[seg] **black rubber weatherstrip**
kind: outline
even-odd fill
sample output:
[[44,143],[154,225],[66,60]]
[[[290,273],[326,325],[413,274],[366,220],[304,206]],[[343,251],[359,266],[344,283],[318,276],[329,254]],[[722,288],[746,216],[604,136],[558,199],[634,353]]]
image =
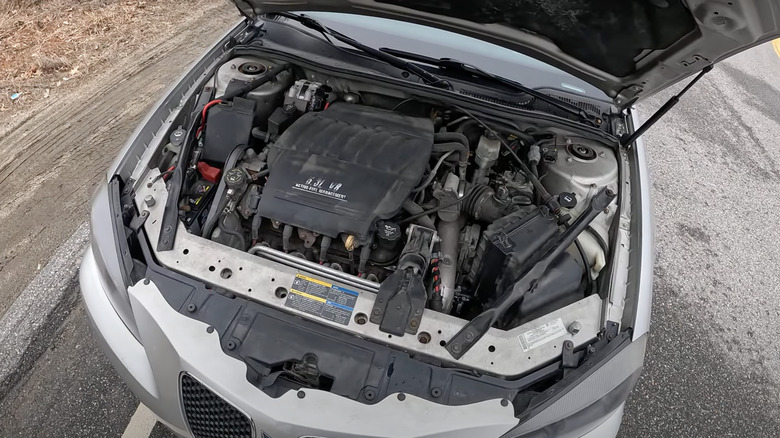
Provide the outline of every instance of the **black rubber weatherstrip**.
[[[167,251],[172,249],[174,242],[178,221],[178,203],[184,176],[184,169],[186,162],[186,157],[190,156],[193,131],[194,127],[200,123],[201,117],[201,112],[199,107],[192,113],[193,121],[188,127],[181,152],[170,182],[169,195],[167,199],[161,222],[161,230],[157,245],[157,251]],[[206,82],[212,78],[217,69],[233,55],[234,50],[230,47],[218,58],[208,72],[204,73],[195,87],[196,91],[202,89]]]
[[187,164],[187,160],[191,153],[193,143],[192,138],[194,131],[194,127],[200,123],[201,117],[199,110],[188,128],[184,143],[171,179],[169,184],[168,195],[161,223],[161,230],[157,245],[157,251],[168,251],[173,249],[176,232],[179,220],[178,213],[178,205],[181,189],[183,185]]

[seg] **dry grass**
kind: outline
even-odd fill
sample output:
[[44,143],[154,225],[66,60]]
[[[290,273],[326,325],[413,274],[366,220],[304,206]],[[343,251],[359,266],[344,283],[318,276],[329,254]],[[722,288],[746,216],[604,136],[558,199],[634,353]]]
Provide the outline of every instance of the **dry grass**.
[[[69,86],[83,77],[98,72],[101,65],[126,55],[143,43],[175,27],[176,20],[189,10],[195,10],[211,0],[0,0],[0,112],[18,109],[27,102],[47,98],[50,92],[58,87]],[[22,93],[22,97],[13,102],[10,97],[14,93]]]

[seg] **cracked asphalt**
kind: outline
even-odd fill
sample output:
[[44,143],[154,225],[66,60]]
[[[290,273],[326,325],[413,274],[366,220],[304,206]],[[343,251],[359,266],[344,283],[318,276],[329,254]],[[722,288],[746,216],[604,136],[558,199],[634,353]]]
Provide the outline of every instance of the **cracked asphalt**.
[[[734,436],[769,437],[780,436],[780,274],[780,230],[777,218],[780,207],[780,123],[780,59],[768,43],[720,64],[694,87],[664,119],[644,136],[652,178],[652,191],[657,227],[657,254],[651,334],[645,370],[627,405],[620,437],[725,437]],[[51,344],[24,379],[0,403],[0,436],[121,436],[138,404],[97,348],[78,302],[59,329],[50,334]],[[647,100],[638,107],[646,118],[678,89],[679,85]],[[163,71],[166,57],[162,53],[159,61],[138,74],[153,77]],[[169,436],[159,423],[150,436]],[[128,131],[138,120],[127,119]],[[138,88],[145,82],[139,77]]]

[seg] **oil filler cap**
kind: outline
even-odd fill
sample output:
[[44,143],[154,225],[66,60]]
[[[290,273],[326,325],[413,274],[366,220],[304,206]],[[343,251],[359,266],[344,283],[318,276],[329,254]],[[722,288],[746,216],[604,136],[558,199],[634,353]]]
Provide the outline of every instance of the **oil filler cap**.
[[574,193],[567,192],[563,192],[558,195],[558,199],[559,203],[563,208],[572,209],[577,205],[577,201],[576,196]]
[[377,236],[383,240],[392,242],[396,240],[401,237],[401,230],[400,226],[392,222],[386,221],[379,221],[377,224]]

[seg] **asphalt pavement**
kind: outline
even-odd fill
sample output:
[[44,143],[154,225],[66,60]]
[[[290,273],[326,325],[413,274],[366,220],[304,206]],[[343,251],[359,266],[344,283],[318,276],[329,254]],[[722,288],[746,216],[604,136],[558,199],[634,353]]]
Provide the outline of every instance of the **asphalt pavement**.
[[[735,436],[766,437],[780,436],[780,318],[779,289],[780,231],[776,219],[780,204],[780,145],[780,125],[777,121],[780,111],[780,56],[768,43],[736,57],[717,67],[683,98],[679,105],[645,135],[653,183],[652,188],[657,227],[657,255],[651,335],[645,370],[628,403],[620,437],[686,437]],[[75,301],[67,318],[51,335],[48,348],[21,381],[0,402],[0,436],[170,436],[166,429],[148,418],[97,348],[80,303]],[[647,100],[639,108],[646,117],[681,87],[677,86]]]
[[[780,269],[780,231],[777,212],[780,207],[780,143],[780,57],[771,44],[765,44],[724,62],[701,80],[662,121],[644,136],[652,178],[652,193],[657,225],[656,236],[657,253],[651,333],[645,371],[628,404],[621,435],[625,437],[642,436],[734,436],[765,437],[780,436],[780,390]],[[680,88],[679,84],[639,106],[646,116]]]

